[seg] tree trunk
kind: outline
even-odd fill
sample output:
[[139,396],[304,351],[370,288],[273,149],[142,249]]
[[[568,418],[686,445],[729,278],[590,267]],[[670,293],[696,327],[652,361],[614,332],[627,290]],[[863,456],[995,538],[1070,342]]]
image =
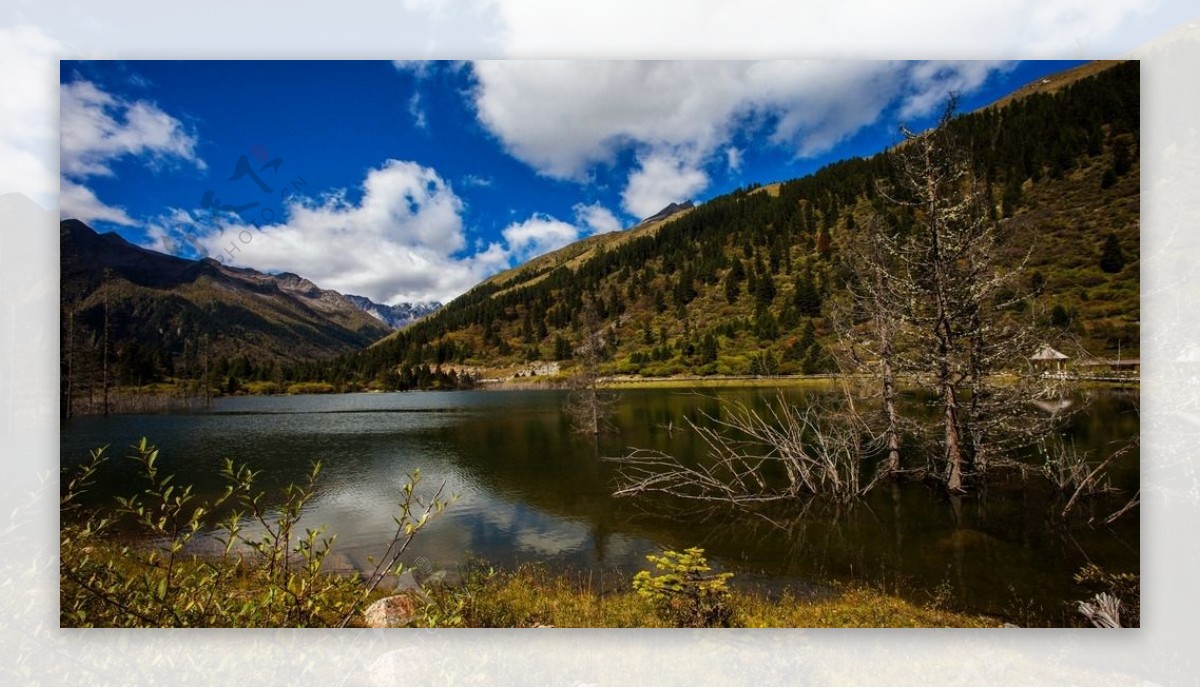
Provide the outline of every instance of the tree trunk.
[[926,178],[926,201],[928,205],[930,242],[930,261],[933,267],[934,293],[936,303],[935,334],[938,344],[939,387],[942,395],[947,489],[953,493],[962,492],[962,456],[958,426],[957,397],[951,370],[951,356],[954,349],[954,340],[948,305],[949,294],[941,243],[941,213],[939,207],[940,196],[938,189],[931,141],[926,140],[924,147]]
[[896,398],[895,383],[890,358],[891,354],[889,346],[885,345],[886,354],[883,360],[883,400],[887,426],[885,432],[888,450],[885,466],[888,473],[894,473],[900,471],[900,441],[898,427],[898,414],[896,406]]
[[945,409],[944,418],[946,458],[947,467],[946,472],[947,489],[952,493],[965,492],[962,483],[962,457],[957,420],[957,395],[953,385],[948,385],[944,388],[945,398],[944,405]]
[[593,372],[590,384],[590,397],[589,402],[591,414],[591,431],[593,435],[599,435],[599,401],[596,378]]
[[953,344],[951,326],[939,304],[939,316],[937,329],[939,362],[939,386],[942,398],[947,490],[953,493],[963,492],[962,481],[962,451],[959,432],[957,391],[953,382],[950,358]]
[[989,449],[984,425],[985,421],[985,405],[987,392],[984,383],[985,370],[984,359],[984,346],[979,315],[975,314],[972,324],[972,334],[970,365],[971,399],[969,416],[972,451],[972,463],[974,471],[979,474],[986,473],[989,461]]
[[888,451],[883,469],[890,475],[900,470],[900,443],[898,427],[898,414],[896,406],[896,389],[894,373],[892,364],[893,354],[891,343],[891,332],[888,320],[891,315],[885,308],[882,291],[883,287],[882,260],[876,245],[876,257],[874,303],[876,314],[876,322],[880,340],[881,373],[883,390],[883,403],[886,420],[885,435]]

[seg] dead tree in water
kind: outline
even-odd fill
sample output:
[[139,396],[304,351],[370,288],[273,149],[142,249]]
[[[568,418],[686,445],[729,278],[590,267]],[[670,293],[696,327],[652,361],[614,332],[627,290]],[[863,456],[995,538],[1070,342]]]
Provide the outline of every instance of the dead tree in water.
[[[900,369],[936,390],[938,399],[940,466],[934,467],[950,492],[963,492],[966,472],[985,473],[992,459],[1018,446],[1030,444],[1051,428],[1028,407],[1039,391],[1028,376],[1020,377],[1038,338],[1032,308],[1013,308],[1025,298],[1014,290],[1025,260],[1006,265],[1001,253],[1020,250],[1005,246],[1012,223],[1001,225],[988,207],[990,196],[984,182],[977,177],[967,146],[956,141],[949,126],[956,104],[952,97],[936,127],[918,134],[902,127],[907,143],[895,153],[897,176],[896,188],[883,190],[885,199],[910,211],[916,221],[906,237],[889,245],[895,251],[888,261],[902,268],[892,288],[904,289],[904,346],[897,358]],[[997,375],[1007,372],[1012,378],[999,383]]]
[[574,350],[578,369],[568,382],[571,392],[564,408],[571,420],[573,430],[580,434],[596,436],[608,425],[612,407],[615,402],[615,395],[600,389],[600,365],[606,357],[606,343],[602,324],[593,303],[588,300],[579,316],[580,345]]
[[[847,294],[846,303],[832,309],[841,341],[839,361],[852,372],[868,372],[881,382],[883,441],[887,448],[882,473],[899,470],[901,426],[934,448],[928,468],[952,492],[964,492],[967,474],[984,475],[993,459],[1002,461],[1011,449],[1034,442],[1052,429],[1050,420],[1038,417],[1028,404],[1044,393],[1038,379],[1023,373],[1041,335],[1029,297],[1016,288],[1031,247],[1006,246],[1016,219],[1001,225],[988,205],[991,197],[984,182],[976,176],[968,147],[954,140],[950,125],[956,104],[952,97],[936,126],[919,134],[902,127],[905,143],[889,154],[894,172],[889,180],[879,180],[876,198],[859,203],[854,230],[839,242]],[[897,388],[900,378],[937,393],[937,420],[933,428],[902,419],[897,408]]]
[[[845,298],[831,300],[829,316],[833,330],[839,337],[838,345],[832,350],[842,374],[866,373],[880,380],[882,428],[881,443],[887,453],[877,472],[881,475],[894,475],[901,470],[901,420],[897,405],[898,390],[895,349],[895,340],[903,324],[905,304],[900,296],[905,291],[897,286],[901,276],[895,262],[897,237],[878,214],[869,210],[863,213],[864,219],[857,222],[858,231],[848,233],[839,249],[845,282]],[[865,321],[867,332],[862,334],[860,324]],[[858,391],[846,389],[847,398]],[[864,421],[863,425],[870,429],[872,423]]]
[[686,422],[709,448],[708,455],[698,462],[685,462],[662,452],[636,449],[622,457],[608,458],[617,465],[619,486],[614,496],[633,496],[654,493],[700,502],[724,503],[742,506],[824,495],[848,502],[867,493],[876,480],[863,481],[861,464],[863,454],[858,427],[835,409],[812,403],[801,409],[787,402],[781,394],[762,413],[741,403],[727,404],[721,418],[703,414],[705,423]]

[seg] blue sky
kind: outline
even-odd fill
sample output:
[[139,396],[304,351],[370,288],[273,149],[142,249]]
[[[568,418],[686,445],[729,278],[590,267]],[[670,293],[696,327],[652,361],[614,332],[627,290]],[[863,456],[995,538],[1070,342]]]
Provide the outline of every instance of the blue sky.
[[797,178],[836,160],[877,152],[896,140],[897,124],[927,125],[950,91],[960,92],[964,111],[981,106],[1032,80],[1078,62],[416,62],[62,61],[61,66],[61,212],[148,247],[192,258],[207,255],[232,265],[298,273],[325,287],[386,302],[449,300],[495,272],[593,233],[622,230],[673,201],[703,201],[747,184]]

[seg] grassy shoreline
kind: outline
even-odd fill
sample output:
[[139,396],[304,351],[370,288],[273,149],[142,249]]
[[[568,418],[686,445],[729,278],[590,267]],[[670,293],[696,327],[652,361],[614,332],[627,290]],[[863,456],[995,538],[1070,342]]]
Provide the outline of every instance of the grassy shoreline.
[[[481,569],[467,573],[461,585],[431,592],[430,606],[446,618],[447,611],[457,627],[489,627],[653,628],[679,627],[625,583],[610,590],[597,590],[592,578],[553,572],[543,565],[531,564],[508,570]],[[1004,625],[1000,619],[948,610],[934,605],[921,606],[863,584],[837,584],[828,595],[800,595],[787,590],[777,595],[738,589],[731,589],[727,601],[730,628],[996,628]],[[426,625],[419,614],[413,625]]]
[[[366,583],[358,571],[327,571],[318,575],[330,581],[330,607],[360,604],[348,626],[365,627],[364,611],[372,602],[394,594],[408,595],[416,610],[405,626],[423,628],[520,628],[543,627],[578,628],[661,628],[684,627],[633,591],[629,578],[596,584],[592,576],[553,571],[543,563],[529,563],[508,571],[472,563],[458,582],[429,585],[419,591],[366,590]],[[932,604],[922,606],[862,583],[833,583],[821,594],[799,594],[787,589],[777,594],[733,588],[726,601],[729,612],[727,628],[992,628],[1004,626],[1002,619],[955,611]],[[253,560],[235,557],[226,562],[221,555],[189,555],[177,563],[177,574],[187,580],[214,567],[233,571],[236,579],[224,588],[240,601],[262,599],[269,594]],[[88,557],[98,562],[106,561],[133,579],[162,577],[163,570],[147,566],[139,554],[149,550],[128,541],[92,541],[87,548]],[[59,621],[63,627],[92,626],[107,618],[93,600],[87,619],[64,613]],[[334,626],[339,612],[307,616],[303,626]],[[118,614],[122,625],[143,627],[152,625]],[[65,595],[79,584],[65,577],[59,594]],[[205,591],[181,589],[176,594],[200,598]],[[214,627],[230,627],[234,624],[213,623]],[[152,588],[158,584],[157,579],[146,581]]]
[[[874,382],[869,378],[848,378],[822,374],[815,375],[757,376],[701,376],[637,377],[633,376],[603,377],[599,379],[599,386],[604,389],[617,390],[625,389],[752,388],[792,388],[835,389],[842,380],[858,385]],[[528,389],[559,389],[565,386],[566,378],[545,377],[482,383],[476,389],[487,391],[502,391]],[[1071,388],[1086,389],[1140,389],[1140,380],[1106,381],[1082,379],[1068,381]],[[908,382],[902,389],[919,389],[919,385]]]
[[[127,414],[187,411],[204,408],[211,399],[245,396],[294,396],[318,394],[325,395],[394,393],[399,390],[386,391],[361,389],[339,390],[329,383],[294,383],[281,392],[251,383],[237,393],[229,394],[214,390],[208,399],[201,395],[181,396],[172,388],[156,388],[152,386],[116,389],[110,393],[110,414]],[[749,376],[714,376],[637,377],[629,376],[601,378],[599,387],[609,390],[667,389],[805,388],[819,390],[836,389],[840,378],[829,375]],[[537,389],[566,389],[566,377],[537,377],[512,380],[490,381],[479,384],[474,390],[498,392]],[[1069,381],[1070,387],[1076,389],[1123,389],[1140,390],[1140,379],[1109,381],[1081,379]],[[104,412],[98,403],[81,404],[74,407],[72,416],[100,415]],[[451,390],[428,390],[406,390],[411,392]],[[858,385],[864,380],[852,380]],[[914,384],[907,389],[918,388]]]

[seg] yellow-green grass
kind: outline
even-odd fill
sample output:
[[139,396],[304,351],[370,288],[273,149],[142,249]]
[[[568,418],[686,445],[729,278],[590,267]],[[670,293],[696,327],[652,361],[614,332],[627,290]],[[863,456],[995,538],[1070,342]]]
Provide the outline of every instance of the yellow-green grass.
[[[592,579],[548,572],[544,567],[530,565],[511,572],[470,573],[461,587],[435,592],[431,608],[442,612],[456,610],[455,624],[467,627],[668,627],[673,624],[659,615],[651,603],[625,585],[610,593],[595,590]],[[761,593],[733,590],[729,598],[731,627],[838,628],[923,627],[998,627],[1003,624],[997,619],[917,605],[869,587],[852,585],[835,588],[830,594],[809,598],[786,592],[774,597]]]
[[[627,581],[606,581],[610,590],[602,590],[591,576],[553,572],[541,564],[528,564],[511,571],[471,568],[460,584],[428,590],[428,604],[420,608],[412,623],[416,626],[489,627],[673,627],[671,619],[662,615],[649,600],[635,593]],[[952,611],[933,605],[919,605],[863,584],[834,584],[820,595],[801,595],[786,591],[777,595],[734,589],[727,599],[730,627],[838,628],[999,627],[1003,623],[995,618]],[[274,584],[252,560],[186,555],[176,562],[176,583],[169,595],[175,604],[218,626],[235,625],[249,618],[237,612],[242,606],[264,604]],[[68,548],[72,557],[85,556],[96,565],[109,566],[116,577],[138,586],[145,575],[147,589],[154,589],[164,573],[160,567],[147,566],[146,552],[134,543],[115,541],[92,541],[82,550]],[[358,600],[361,608],[389,593],[379,588],[368,593],[358,574],[330,572],[313,577],[309,583],[320,588],[329,612],[307,620],[309,625],[335,624],[341,614],[335,610],[351,608]],[[120,625],[143,625],[108,608],[98,599],[86,607],[88,624],[108,625],[104,620],[121,618]],[[253,618],[256,623],[288,625],[288,618],[276,612]],[[214,591],[191,583],[213,577],[220,582],[220,599],[213,599]],[[79,592],[78,585],[64,576],[62,592],[65,598]],[[63,625],[79,625],[78,620],[66,614]],[[361,626],[364,620],[357,614],[349,625]],[[163,618],[164,625],[172,625],[169,618]]]
[[602,387],[614,389],[663,388],[675,389],[682,388],[744,388],[807,387],[819,389],[832,388],[837,382],[834,378],[821,376],[752,377],[748,376],[708,376],[704,377],[687,376],[683,377],[649,378],[613,378],[602,380]]

